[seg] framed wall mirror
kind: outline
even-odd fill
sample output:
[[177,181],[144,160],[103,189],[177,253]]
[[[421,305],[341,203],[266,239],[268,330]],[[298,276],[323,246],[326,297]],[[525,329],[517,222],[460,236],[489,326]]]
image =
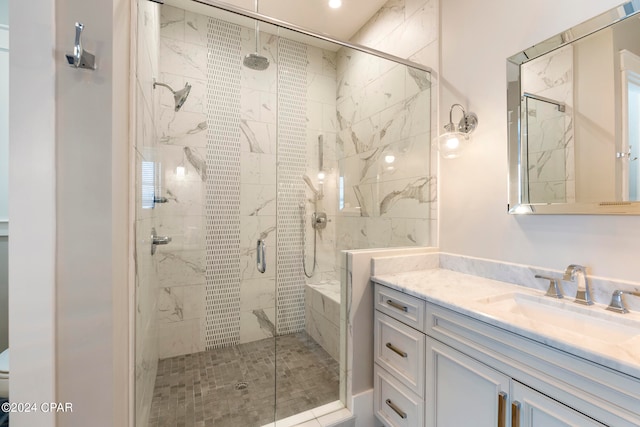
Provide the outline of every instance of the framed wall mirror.
[[640,13],[640,1],[633,0],[514,55],[507,59],[507,84],[509,151],[509,191],[508,212],[514,214],[607,214],[640,215]]

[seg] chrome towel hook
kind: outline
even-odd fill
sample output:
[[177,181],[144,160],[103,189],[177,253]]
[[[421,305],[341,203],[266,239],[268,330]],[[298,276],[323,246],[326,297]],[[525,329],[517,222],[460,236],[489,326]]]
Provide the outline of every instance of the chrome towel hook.
[[89,53],[83,49],[81,41],[81,36],[84,26],[82,23],[76,22],[75,27],[76,31],[75,36],[75,41],[73,54],[65,54],[66,58],[70,66],[77,68],[81,68],[94,70],[96,69],[95,58],[94,54]]

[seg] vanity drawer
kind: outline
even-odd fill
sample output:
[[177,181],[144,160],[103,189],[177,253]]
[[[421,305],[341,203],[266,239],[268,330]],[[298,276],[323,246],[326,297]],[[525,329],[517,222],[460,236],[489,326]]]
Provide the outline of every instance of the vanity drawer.
[[424,396],[425,369],[425,335],[418,331],[376,310],[374,318],[374,361],[391,373],[413,392],[422,397]]
[[424,400],[418,396],[398,381],[389,373],[375,363],[374,366],[374,413],[381,422],[387,427],[423,427],[424,423]]
[[424,324],[426,305],[425,301],[379,284],[375,284],[375,308],[380,311],[418,330],[424,332]]

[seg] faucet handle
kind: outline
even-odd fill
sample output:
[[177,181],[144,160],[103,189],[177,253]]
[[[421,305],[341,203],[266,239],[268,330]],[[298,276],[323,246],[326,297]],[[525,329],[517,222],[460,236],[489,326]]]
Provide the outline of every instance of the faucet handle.
[[558,279],[556,278],[540,275],[536,275],[533,277],[549,280],[549,287],[545,295],[548,296],[559,299],[563,298],[563,295],[560,289]]
[[630,313],[622,297],[623,294],[626,294],[640,297],[640,292],[626,291],[618,290],[614,290],[609,306],[605,309],[623,314]]

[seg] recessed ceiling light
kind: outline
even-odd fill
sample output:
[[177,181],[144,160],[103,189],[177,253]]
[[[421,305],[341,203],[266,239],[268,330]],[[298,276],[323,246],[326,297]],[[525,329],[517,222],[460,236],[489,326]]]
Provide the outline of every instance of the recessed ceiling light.
[[340,8],[342,4],[342,1],[340,0],[329,0],[329,7],[336,9],[336,8]]

